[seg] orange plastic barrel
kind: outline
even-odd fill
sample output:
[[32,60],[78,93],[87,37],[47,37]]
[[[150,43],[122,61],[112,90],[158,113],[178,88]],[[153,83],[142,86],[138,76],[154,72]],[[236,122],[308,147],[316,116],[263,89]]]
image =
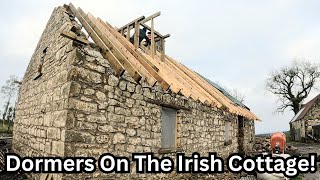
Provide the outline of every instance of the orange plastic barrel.
[[283,154],[284,154],[286,143],[286,137],[284,133],[280,132],[276,132],[272,134],[271,137],[271,145],[272,151],[273,153],[275,149],[277,144],[279,144],[280,148],[280,152]]

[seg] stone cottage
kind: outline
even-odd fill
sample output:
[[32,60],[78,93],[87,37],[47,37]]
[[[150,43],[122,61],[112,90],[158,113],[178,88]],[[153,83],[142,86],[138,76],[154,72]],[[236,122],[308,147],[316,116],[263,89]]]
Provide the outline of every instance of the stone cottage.
[[292,139],[296,141],[305,141],[305,140],[308,136],[309,135],[314,136],[318,136],[320,132],[319,133],[320,117],[320,94],[319,94],[311,100],[301,107],[300,111],[296,114],[290,122],[290,131]]
[[[112,27],[98,19],[93,19],[91,15],[85,15],[81,9],[76,10],[72,4],[55,8],[46,26],[28,66],[23,79],[16,109],[16,117],[14,126],[13,145],[14,152],[22,156],[59,156],[63,157],[88,156],[98,158],[101,154],[108,153],[130,157],[133,152],[152,152],[156,155],[174,156],[175,152],[184,152],[188,154],[195,152],[205,155],[209,152],[217,152],[219,156],[226,157],[231,153],[238,152],[246,153],[251,150],[254,140],[254,121],[259,119],[246,106],[239,102],[215,84],[206,80],[196,73],[178,62],[167,56],[163,60],[158,51],[152,56],[140,48],[134,48],[132,44]],[[50,177],[57,179],[63,178],[67,179],[116,177],[120,174],[104,174],[98,171],[93,174],[32,174],[35,179]],[[144,177],[148,175],[131,173],[120,176],[127,177]],[[95,43],[89,42],[83,26]],[[173,174],[151,175],[169,177]],[[146,62],[138,61],[139,57]]]

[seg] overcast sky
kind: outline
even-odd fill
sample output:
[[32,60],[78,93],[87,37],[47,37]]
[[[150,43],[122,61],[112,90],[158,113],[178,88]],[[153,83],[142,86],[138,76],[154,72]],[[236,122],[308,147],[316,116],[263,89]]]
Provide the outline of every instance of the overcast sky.
[[[312,0],[305,1],[283,0],[270,0],[266,1],[244,0],[225,1],[211,0],[193,1],[179,0],[172,1],[163,0],[159,1],[141,0],[137,1],[131,0],[74,0],[74,5],[79,6],[85,11],[106,20],[114,26],[119,27],[142,15],[148,16],[161,10],[161,16],[155,20],[155,28],[162,34],[170,33],[171,37],[167,39],[166,48],[166,53],[206,77],[231,89],[237,89],[246,95],[245,103],[263,121],[256,123],[256,133],[260,133],[289,130],[289,122],[293,115],[289,110],[282,114],[274,113],[276,108],[276,98],[265,90],[265,82],[270,72],[284,65],[290,64],[294,58],[305,58],[311,61],[320,62],[320,1]],[[1,62],[0,71],[0,86],[4,83],[10,74],[15,74],[22,78],[33,52],[49,18],[54,8],[70,1],[56,0],[31,0],[25,1],[12,0],[8,1],[0,1],[0,21],[1,25],[0,32],[0,58]],[[313,91],[308,100],[315,96],[320,91]]]

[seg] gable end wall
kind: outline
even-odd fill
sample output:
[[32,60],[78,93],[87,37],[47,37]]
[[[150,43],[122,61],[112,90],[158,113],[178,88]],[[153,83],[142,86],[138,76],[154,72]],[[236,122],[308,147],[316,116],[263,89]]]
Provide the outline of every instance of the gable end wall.
[[308,133],[309,134],[313,135],[312,126],[319,125],[320,123],[320,100],[318,100],[315,104],[306,114],[303,118],[297,121],[291,123],[291,126],[290,126],[292,133],[296,133],[294,132],[300,130],[300,136],[302,139],[302,140],[307,137]]

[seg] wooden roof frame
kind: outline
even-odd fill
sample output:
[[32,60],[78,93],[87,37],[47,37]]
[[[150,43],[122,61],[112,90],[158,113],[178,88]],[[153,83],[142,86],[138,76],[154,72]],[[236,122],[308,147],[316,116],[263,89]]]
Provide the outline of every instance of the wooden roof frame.
[[[86,14],[81,8],[76,9],[70,2],[69,7],[70,10],[80,22],[89,34],[92,39],[101,49],[101,53],[104,58],[108,60],[118,76],[121,76],[125,70],[135,81],[139,82],[141,78],[145,79],[147,83],[153,86],[157,83],[165,90],[169,89],[175,93],[180,93],[185,96],[201,102],[208,106],[215,106],[219,108],[226,108],[229,112],[254,120],[258,120],[258,118],[249,110],[235,104],[217,89],[195,72],[168,56],[164,52],[164,42],[165,38],[170,37],[170,34],[163,36],[158,32],[154,30],[154,18],[160,16],[160,12],[154,14],[146,18],[142,16],[118,29],[113,28],[108,22],[105,22],[99,18],[95,18],[91,13]],[[132,44],[123,34],[124,30],[127,29],[128,34],[131,27],[134,27],[136,32],[140,30],[140,25],[151,31],[151,51],[147,48],[137,46],[137,43]],[[163,49],[161,52],[154,51],[155,49],[155,40],[160,41]],[[151,21],[151,27],[147,26],[144,22]],[[139,35],[136,33],[134,37],[136,41]],[[80,40],[76,37],[70,37],[76,40]]]

